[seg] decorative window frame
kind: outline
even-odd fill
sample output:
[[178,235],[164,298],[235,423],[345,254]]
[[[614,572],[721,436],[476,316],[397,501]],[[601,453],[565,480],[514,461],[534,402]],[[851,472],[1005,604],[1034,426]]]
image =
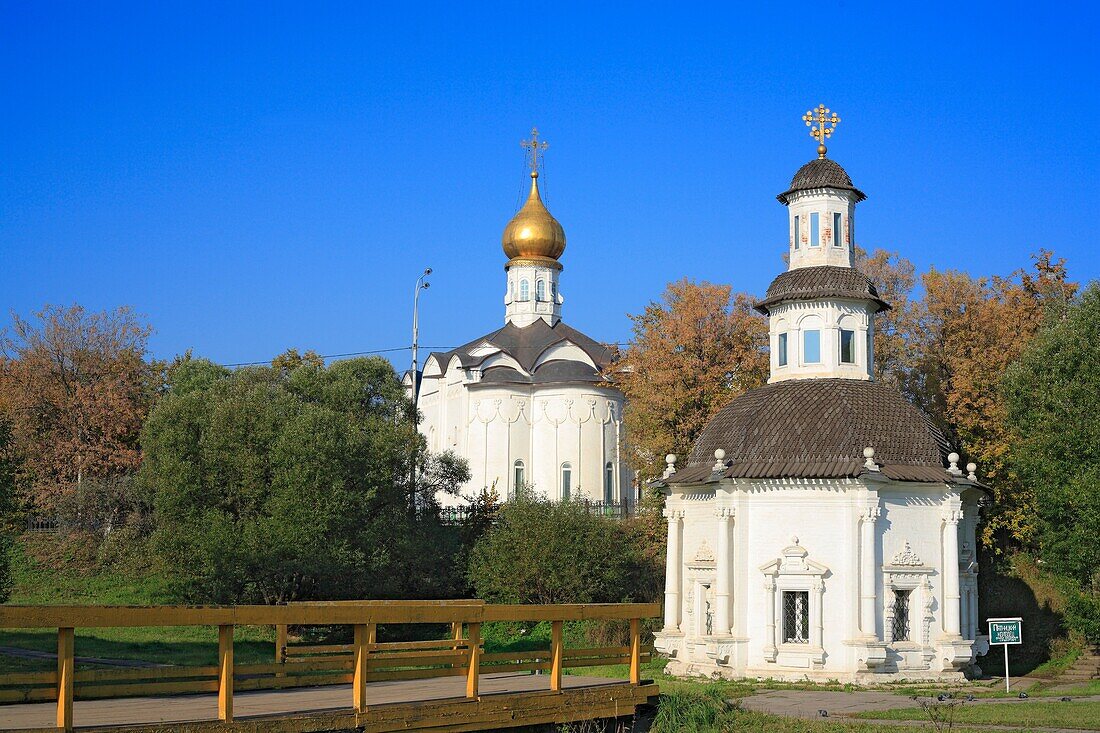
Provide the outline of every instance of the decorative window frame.
[[[781,557],[760,567],[764,576],[765,606],[768,611],[766,640],[763,651],[765,661],[779,666],[806,667],[824,664],[823,633],[823,596],[825,587],[824,580],[831,572],[825,565],[807,559],[808,551],[799,545],[797,537],[792,539],[793,544],[783,549]],[[786,591],[808,591],[809,602],[810,644],[789,644],[784,642],[782,623],[782,594]]]
[[711,625],[716,608],[716,593],[717,569],[716,556],[704,538],[692,559],[686,562],[687,572],[686,576],[688,591],[685,599],[684,618],[690,621],[690,636],[702,637],[712,635]]
[[[914,650],[928,647],[931,643],[931,627],[934,617],[932,611],[934,596],[931,580],[934,569],[927,566],[911,549],[906,541],[902,550],[895,554],[889,564],[882,566],[883,580],[883,623],[884,641],[893,648],[903,650]],[[909,617],[910,640],[896,642],[892,639],[894,615],[894,590],[910,591]]]

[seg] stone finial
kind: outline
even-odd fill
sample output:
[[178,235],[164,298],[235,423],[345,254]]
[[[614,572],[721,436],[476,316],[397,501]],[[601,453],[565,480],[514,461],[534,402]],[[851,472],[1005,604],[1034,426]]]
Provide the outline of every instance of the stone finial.
[[977,467],[976,463],[971,462],[967,464],[966,469],[968,473],[967,478],[971,481],[977,481],[976,471]]
[[947,470],[950,474],[961,477],[962,473],[958,466],[958,462],[960,459],[959,453],[953,452],[948,455],[949,466]]
[[868,470],[873,471],[879,471],[880,467],[874,460],[875,451],[873,447],[866,447],[863,452],[865,459],[864,467]]
[[725,459],[726,453],[723,449],[719,448],[714,451],[715,464],[712,470],[716,473],[724,472],[726,469]]
[[676,466],[677,456],[671,453],[665,456],[666,467],[663,476],[666,479],[676,473]]

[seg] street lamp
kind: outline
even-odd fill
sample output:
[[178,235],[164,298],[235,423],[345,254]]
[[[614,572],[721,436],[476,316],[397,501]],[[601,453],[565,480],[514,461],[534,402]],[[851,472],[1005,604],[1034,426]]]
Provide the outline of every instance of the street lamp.
[[412,338],[412,367],[411,371],[412,385],[412,394],[414,413],[417,408],[419,387],[418,364],[418,302],[421,291],[430,287],[430,283],[424,279],[432,273],[431,267],[424,270],[421,276],[417,279],[414,292]]

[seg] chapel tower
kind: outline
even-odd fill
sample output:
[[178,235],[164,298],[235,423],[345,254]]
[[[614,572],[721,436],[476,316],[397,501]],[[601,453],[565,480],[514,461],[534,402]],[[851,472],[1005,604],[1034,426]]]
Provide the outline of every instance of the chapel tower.
[[854,267],[854,218],[856,205],[866,198],[839,164],[828,158],[825,143],[841,119],[822,105],[803,116],[812,136],[818,141],[818,157],[798,169],[788,189],[776,198],[788,208],[789,230],[789,269],[774,280],[757,309],[769,316],[771,356],[770,382],[797,379],[830,377],[873,380],[874,313],[890,307],[878,297],[874,284]]
[[505,266],[507,277],[505,322],[522,328],[541,318],[552,327],[561,319],[561,307],[563,299],[557,286],[562,266],[558,260],[565,250],[566,242],[563,227],[550,213],[542,202],[538,186],[538,166],[539,154],[548,148],[548,143],[538,141],[538,128],[534,128],[531,139],[520,144],[529,151],[531,186],[528,199],[505,228],[502,239],[503,252],[509,258]]

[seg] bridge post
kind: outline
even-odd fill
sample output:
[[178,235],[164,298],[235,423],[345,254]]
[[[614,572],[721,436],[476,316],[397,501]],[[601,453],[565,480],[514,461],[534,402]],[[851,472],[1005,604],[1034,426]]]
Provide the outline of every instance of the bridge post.
[[641,635],[640,631],[641,619],[630,619],[630,683],[634,685],[639,685],[641,681],[640,667],[641,647]]
[[563,621],[552,621],[550,687],[551,691],[560,692],[562,687],[562,679],[564,655],[563,630]]
[[479,676],[480,654],[480,623],[468,623],[468,632],[469,653],[468,662],[466,698],[475,698],[479,697]]
[[57,642],[58,646],[57,658],[58,662],[57,675],[58,690],[57,703],[57,728],[67,731],[73,730],[74,663],[74,627],[58,628]]
[[369,645],[374,644],[376,640],[376,624],[355,624],[354,629],[353,651],[354,655],[353,672],[353,707],[356,713],[364,713],[367,709],[366,683],[367,679],[367,661],[369,657]]
[[233,694],[234,678],[233,641],[234,625],[219,625],[218,702],[218,712],[220,721],[227,722],[233,722]]
[[[275,663],[285,665],[287,660],[288,628],[288,624],[277,624],[275,627]],[[284,677],[286,674],[281,672],[276,674],[277,677]]]

